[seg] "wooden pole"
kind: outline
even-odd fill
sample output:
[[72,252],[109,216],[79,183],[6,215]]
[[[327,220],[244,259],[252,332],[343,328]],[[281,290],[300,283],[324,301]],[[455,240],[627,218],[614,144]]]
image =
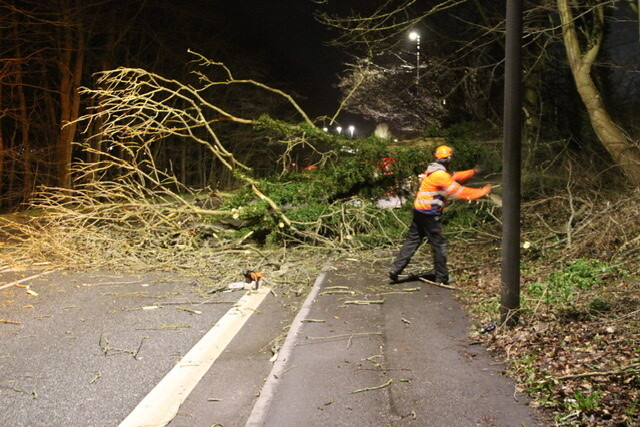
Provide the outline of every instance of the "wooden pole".
[[503,184],[503,222],[502,245],[502,263],[501,280],[502,284],[501,303],[501,321],[508,326],[515,326],[518,322],[518,315],[520,304],[520,193],[521,171],[521,142],[522,76],[521,52],[522,30],[522,0],[508,0],[506,6],[506,34],[504,104]]

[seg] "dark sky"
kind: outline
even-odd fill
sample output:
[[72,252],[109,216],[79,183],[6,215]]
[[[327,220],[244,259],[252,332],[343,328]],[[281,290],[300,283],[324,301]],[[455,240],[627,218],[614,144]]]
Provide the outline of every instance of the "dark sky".
[[[313,13],[318,6],[310,0],[237,0],[181,0],[199,4],[201,8],[208,8],[214,14],[218,16],[222,15],[226,21],[226,35],[244,50],[259,52],[271,71],[272,80],[268,82],[288,92],[293,92],[298,95],[296,99],[310,116],[334,115],[339,103],[340,94],[336,86],[338,80],[337,76],[344,68],[343,64],[348,61],[348,57],[337,48],[326,45],[332,35],[327,28],[315,20]],[[344,114],[343,125],[354,118]],[[339,0],[342,7],[354,0]],[[614,38],[608,42],[613,45],[622,43]],[[633,24],[626,23],[627,28]]]
[[335,87],[337,80],[337,74],[341,71],[345,58],[337,48],[326,46],[331,36],[326,28],[316,21],[313,16],[315,5],[309,0],[284,0],[270,1],[248,0],[224,0],[225,13],[229,15],[231,23],[229,29],[235,39],[250,51],[255,49],[261,52],[277,79],[281,79],[283,84],[290,83],[293,89],[305,98],[300,102],[311,116],[332,115],[337,107],[339,92]]

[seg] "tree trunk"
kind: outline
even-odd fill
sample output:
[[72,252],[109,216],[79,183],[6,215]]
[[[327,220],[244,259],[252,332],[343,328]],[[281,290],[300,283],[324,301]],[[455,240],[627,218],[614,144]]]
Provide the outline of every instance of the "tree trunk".
[[70,12],[68,2],[63,2],[64,25],[62,29],[59,52],[60,88],[60,123],[61,129],[57,143],[58,181],[61,188],[71,188],[71,177],[70,172],[72,157],[72,145],[76,130],[76,124],[72,122],[78,118],[80,103],[80,96],[78,92],[82,76],[84,61],[84,38],[81,24],[70,17]]
[[[5,169],[5,145],[3,128],[4,127],[0,126],[0,194],[3,194],[2,190],[5,179],[4,173]],[[2,105],[2,99],[3,93],[2,89],[3,87],[0,83],[0,108]],[[2,207],[2,203],[0,200],[0,208]]]
[[23,187],[21,199],[26,200],[32,192],[34,180],[32,166],[32,148],[30,142],[30,126],[29,113],[23,80],[23,70],[21,46],[21,40],[17,37],[18,29],[15,20],[13,29],[15,38],[16,56],[15,80],[18,102],[18,110],[16,117],[20,123],[20,131],[21,135],[20,142],[23,155],[22,158],[24,172],[23,179]]
[[581,48],[570,3],[571,0],[558,0],[558,6],[562,24],[563,37],[570,67],[576,84],[577,90],[586,108],[592,126],[597,136],[614,161],[622,170],[628,181],[635,186],[640,186],[640,154],[623,132],[612,119],[605,108],[602,97],[591,75],[591,69],[601,47],[603,38],[603,30],[602,26],[604,15],[604,5],[594,6],[592,13],[596,16],[596,23],[590,32],[591,37],[587,46],[583,52]]
[[27,199],[31,193],[33,188],[32,148],[30,142],[30,126],[29,115],[22,77],[23,70],[20,64],[16,71],[16,87],[18,95],[19,112],[16,114],[20,121],[21,142],[20,146],[23,152],[22,158],[24,174],[23,177],[23,186],[22,199]]

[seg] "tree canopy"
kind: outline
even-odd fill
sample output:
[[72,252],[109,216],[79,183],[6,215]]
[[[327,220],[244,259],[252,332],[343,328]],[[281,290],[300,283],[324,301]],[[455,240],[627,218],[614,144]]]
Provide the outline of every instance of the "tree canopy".
[[[406,128],[405,118],[410,116],[416,130],[430,125],[466,120],[485,121],[489,126],[500,127],[501,117],[505,16],[505,2],[468,1],[389,1],[375,9],[343,15],[320,12],[318,19],[339,32],[333,42],[351,50],[359,58],[345,75],[341,84],[347,97],[346,108],[359,112],[377,121],[397,122],[399,128]],[[526,134],[531,143],[541,136],[546,139],[567,138],[584,148],[598,144],[607,151],[602,160],[618,165],[629,184],[639,185],[638,127],[627,118],[637,98],[638,79],[636,63],[626,59],[640,56],[638,47],[633,45],[637,37],[636,27],[631,24],[638,13],[636,3],[629,1],[592,1],[580,6],[563,0],[525,3],[523,50],[523,82],[525,87],[523,113],[526,119]],[[409,87],[408,76],[412,68],[420,73],[420,81],[404,105],[399,107],[394,100]],[[418,64],[410,58],[417,48],[407,38],[410,31],[421,33],[420,45],[423,61]],[[627,37],[626,45],[620,45],[623,34]],[[582,121],[590,123],[591,129],[581,126]],[[624,81],[624,87],[632,90],[615,88]]]

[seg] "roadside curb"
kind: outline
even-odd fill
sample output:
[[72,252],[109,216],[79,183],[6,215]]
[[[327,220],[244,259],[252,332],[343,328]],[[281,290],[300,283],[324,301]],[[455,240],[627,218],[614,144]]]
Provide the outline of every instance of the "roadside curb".
[[307,316],[320,290],[328,272],[332,265],[333,259],[329,259],[322,269],[305,301],[293,321],[290,329],[280,350],[279,355],[267,377],[263,386],[246,423],[244,427],[249,427],[262,426],[270,407],[278,387],[279,381],[288,366],[288,361],[293,350],[304,320]]

